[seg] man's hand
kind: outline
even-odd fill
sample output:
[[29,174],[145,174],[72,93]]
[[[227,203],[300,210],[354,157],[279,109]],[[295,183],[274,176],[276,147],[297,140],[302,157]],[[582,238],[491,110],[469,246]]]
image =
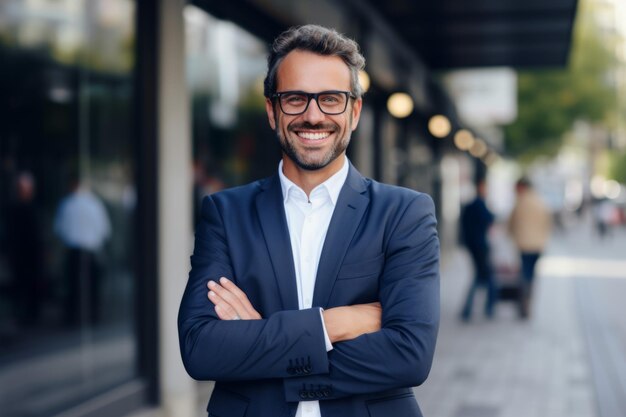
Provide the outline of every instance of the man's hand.
[[[337,307],[323,311],[324,325],[331,343],[339,342],[353,339],[363,334],[375,332],[381,329],[382,308],[379,302]],[[245,293],[232,282],[223,276],[219,284],[213,281],[208,281],[208,298],[215,306],[215,310],[220,320],[253,320],[263,318],[253,307]]]
[[253,307],[245,293],[238,288],[233,282],[222,276],[219,284],[213,281],[209,281],[207,285],[209,289],[208,296],[209,300],[215,305],[215,310],[218,316],[222,320],[255,320],[263,318]]
[[339,342],[353,339],[364,334],[379,331],[381,327],[382,308],[379,302],[374,303],[337,307],[329,309],[323,311],[323,318],[327,333],[331,343]]

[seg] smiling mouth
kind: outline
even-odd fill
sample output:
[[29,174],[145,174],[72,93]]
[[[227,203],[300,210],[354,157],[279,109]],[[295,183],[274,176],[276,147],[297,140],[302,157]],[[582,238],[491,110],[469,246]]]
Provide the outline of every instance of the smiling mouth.
[[314,140],[312,141],[322,140],[330,136],[331,132],[306,132],[301,131],[297,132],[294,132],[301,138],[307,140]]

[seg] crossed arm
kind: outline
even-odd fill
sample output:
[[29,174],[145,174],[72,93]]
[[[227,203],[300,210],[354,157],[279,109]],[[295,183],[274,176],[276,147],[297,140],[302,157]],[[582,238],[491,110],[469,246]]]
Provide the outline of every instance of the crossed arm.
[[[374,303],[337,307],[325,310],[322,314],[324,325],[331,343],[339,342],[353,339],[367,333],[375,332],[381,329],[382,308],[379,302]],[[258,320],[262,318],[260,314],[253,307],[245,293],[226,277],[222,277],[219,284],[213,281],[208,281],[208,298],[214,304],[217,316],[222,320]]]
[[[399,221],[389,230],[390,236],[385,248],[385,265],[380,279],[379,296],[380,304],[358,305],[329,308],[323,312],[323,323],[334,348],[326,352],[319,309],[275,312],[267,317],[262,317],[244,294],[231,282],[223,280],[207,288],[207,277],[233,277],[228,255],[229,249],[220,212],[214,201],[208,196],[203,207],[203,217],[196,234],[196,243],[189,280],[179,315],[179,331],[183,362],[190,375],[197,379],[241,381],[281,377],[284,384],[286,401],[301,401],[300,392],[303,386],[332,386],[331,398],[370,393],[422,384],[428,374],[433,357],[439,317],[438,243],[432,200],[418,196],[409,203]],[[290,373],[291,358],[302,358],[311,366],[306,376]],[[207,292],[210,300],[216,308],[207,308]],[[233,320],[237,315],[243,320]]]

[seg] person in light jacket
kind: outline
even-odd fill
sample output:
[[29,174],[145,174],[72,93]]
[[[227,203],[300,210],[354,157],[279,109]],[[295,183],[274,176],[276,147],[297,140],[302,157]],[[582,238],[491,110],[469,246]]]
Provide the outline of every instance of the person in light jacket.
[[532,186],[528,179],[522,177],[516,184],[516,203],[509,219],[509,231],[520,253],[521,259],[521,272],[525,291],[522,307],[522,316],[527,317],[536,264],[542,254],[551,234],[552,224],[552,219],[550,211]]

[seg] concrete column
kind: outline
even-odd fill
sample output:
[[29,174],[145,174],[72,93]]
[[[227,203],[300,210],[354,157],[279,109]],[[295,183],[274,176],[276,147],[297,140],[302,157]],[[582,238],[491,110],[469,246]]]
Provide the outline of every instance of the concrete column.
[[159,55],[158,142],[159,156],[158,161],[159,271],[159,302],[160,384],[162,404],[166,416],[187,417],[197,416],[197,384],[185,373],[180,356],[177,329],[177,313],[189,270],[192,236],[192,156],[189,101],[186,85],[185,56],[185,33],[183,9],[186,2],[182,0],[161,0],[159,8]]

